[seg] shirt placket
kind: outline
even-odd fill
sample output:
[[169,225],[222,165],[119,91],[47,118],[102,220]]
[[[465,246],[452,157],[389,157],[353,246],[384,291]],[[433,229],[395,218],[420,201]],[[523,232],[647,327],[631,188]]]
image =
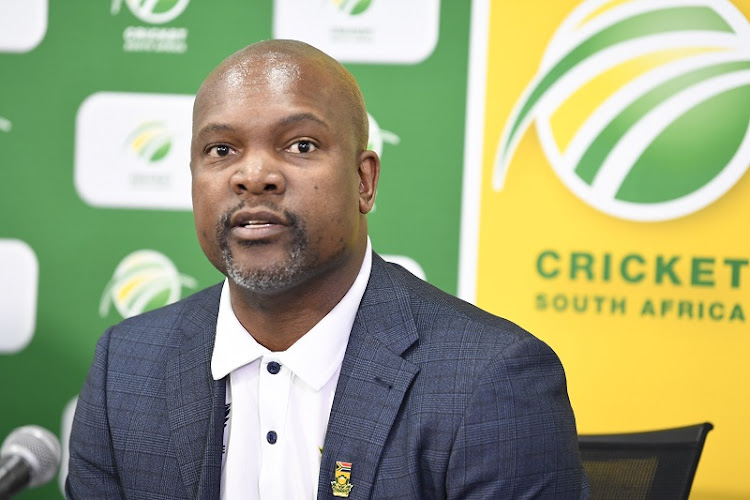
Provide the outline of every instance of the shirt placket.
[[289,479],[286,472],[284,450],[287,449],[286,420],[288,412],[292,375],[291,371],[281,364],[276,356],[264,356],[261,361],[259,388],[259,413],[261,453],[261,463],[259,479],[259,487],[261,498],[283,498],[284,491],[288,489],[285,485]]

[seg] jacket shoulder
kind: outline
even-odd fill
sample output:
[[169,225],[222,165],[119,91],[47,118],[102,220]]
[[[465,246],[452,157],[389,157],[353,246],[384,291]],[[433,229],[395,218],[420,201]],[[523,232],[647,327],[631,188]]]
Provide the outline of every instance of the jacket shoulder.
[[111,354],[117,351],[129,353],[152,351],[160,351],[165,355],[164,348],[175,348],[185,341],[186,336],[198,335],[213,336],[215,330],[222,284],[216,284],[172,304],[125,319],[108,329],[99,340],[100,347],[105,347]]
[[198,315],[196,319],[215,320],[218,313],[218,306],[222,287],[221,283],[199,291],[174,303],[125,319],[111,328],[115,331],[124,331],[132,329],[149,328],[177,328],[185,319]]
[[509,345],[518,341],[533,339],[540,341],[530,333],[512,321],[484,310],[470,303],[452,295],[417,277],[402,267],[396,264],[384,262],[385,268],[395,287],[403,287],[409,299],[409,307],[420,334],[420,338],[438,336],[461,337],[463,341],[471,340],[485,344]]

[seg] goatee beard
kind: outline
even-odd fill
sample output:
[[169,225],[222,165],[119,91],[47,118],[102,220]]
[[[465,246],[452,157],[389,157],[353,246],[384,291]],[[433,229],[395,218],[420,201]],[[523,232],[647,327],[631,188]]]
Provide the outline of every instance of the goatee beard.
[[[263,267],[261,262],[250,268],[244,268],[237,264],[229,246],[229,234],[231,230],[230,220],[233,212],[242,207],[230,211],[223,215],[217,228],[222,258],[227,276],[238,285],[251,292],[270,292],[284,290],[299,282],[313,266],[307,262],[306,252],[309,243],[304,224],[293,214],[285,210],[280,210],[272,205],[265,204],[270,208],[278,212],[283,212],[285,218],[288,222],[292,235],[292,241],[286,259],[279,263],[268,267]],[[269,244],[262,241],[246,241],[239,243],[244,246],[257,246]]]

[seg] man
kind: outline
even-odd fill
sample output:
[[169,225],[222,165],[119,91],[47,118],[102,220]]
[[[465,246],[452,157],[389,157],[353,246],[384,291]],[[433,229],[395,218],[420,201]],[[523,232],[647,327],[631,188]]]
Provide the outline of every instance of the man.
[[493,316],[440,291],[371,252],[365,216],[373,207],[380,167],[376,153],[366,150],[368,127],[364,101],[354,78],[337,61],[301,42],[275,40],[256,43],[227,58],[202,84],[194,105],[191,163],[195,225],[202,250],[228,280],[168,307],[126,320],[105,332],[98,345],[91,371],[80,395],[71,440],[70,470],[66,490],[69,498],[289,498],[414,499],[581,498],[587,495],[563,370],[555,354],[544,344],[512,323]]

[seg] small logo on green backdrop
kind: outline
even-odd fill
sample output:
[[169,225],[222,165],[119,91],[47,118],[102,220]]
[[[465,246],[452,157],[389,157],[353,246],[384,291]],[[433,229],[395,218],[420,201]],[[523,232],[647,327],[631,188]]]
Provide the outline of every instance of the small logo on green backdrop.
[[[170,21],[178,17],[184,11],[190,0],[125,0],[125,2],[133,14],[139,19],[144,22],[154,24],[162,24]],[[113,15],[119,13],[121,6],[123,0],[112,0],[111,11]]]
[[10,132],[12,128],[12,123],[7,119],[1,116],[0,117],[0,131],[5,132]]
[[553,169],[569,189],[588,204],[608,214],[628,220],[651,221],[669,220],[696,212],[723,196],[744,174],[750,163],[750,24],[728,0],[715,0],[659,2],[589,0],[574,10],[557,31],[546,50],[538,72],[515,105],[498,145],[493,174],[493,188],[501,190],[515,149],[531,122],[535,122],[540,142]]
[[135,129],[125,140],[125,147],[138,157],[150,163],[155,163],[164,159],[169,153],[172,146],[172,137],[165,123],[158,121],[147,121]]
[[179,273],[172,261],[164,255],[154,250],[138,250],[125,257],[116,268],[113,276],[107,285],[102,296],[99,309],[100,316],[105,317],[109,312],[110,304],[113,304],[122,317],[126,318],[173,303],[181,298],[183,287],[194,288],[198,285],[194,278]]
[[399,136],[392,132],[380,128],[374,117],[368,113],[369,129],[368,143],[367,148],[374,151],[382,158],[384,142],[385,143],[396,145],[399,144],[400,140]]
[[372,4],[372,0],[331,0],[336,7],[342,12],[344,12],[350,15],[357,15],[361,14],[367,10]]

